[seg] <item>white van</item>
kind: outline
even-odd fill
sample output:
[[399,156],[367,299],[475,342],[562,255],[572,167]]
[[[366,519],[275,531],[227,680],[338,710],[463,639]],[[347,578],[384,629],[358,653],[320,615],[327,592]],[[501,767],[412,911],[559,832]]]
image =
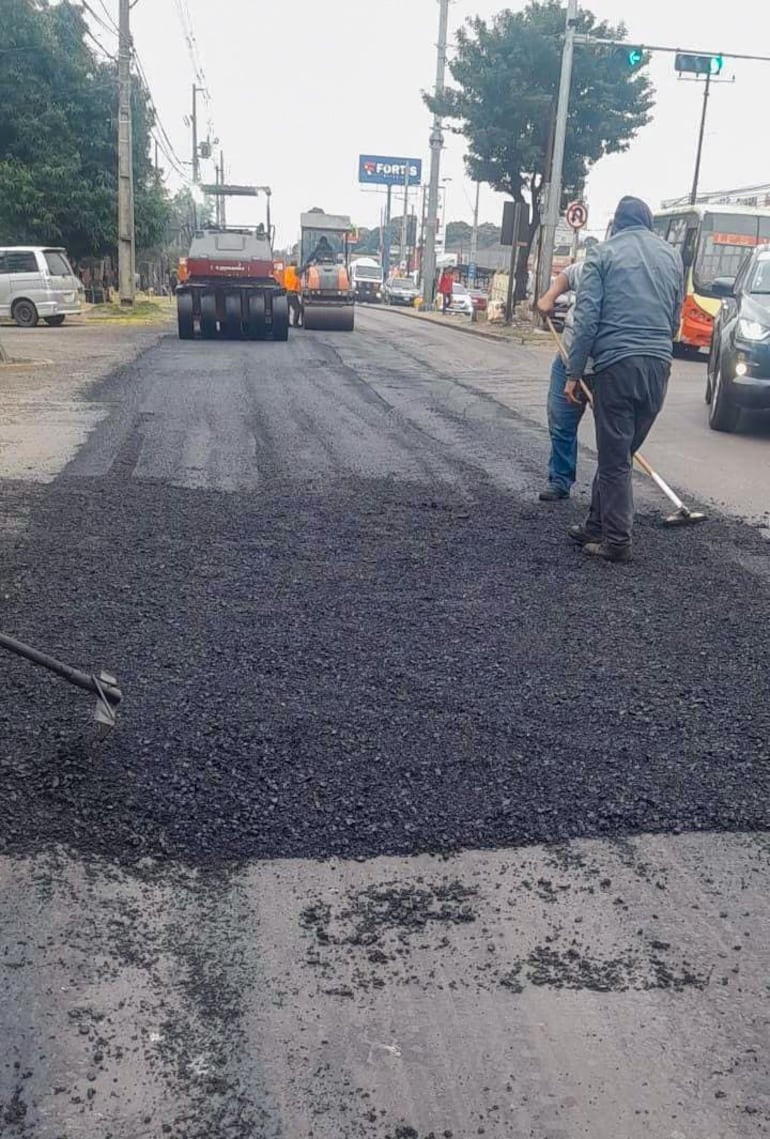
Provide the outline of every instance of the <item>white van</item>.
[[50,326],[60,326],[68,315],[77,315],[81,312],[79,283],[62,248],[35,246],[0,247],[0,318],[11,317],[19,327],[35,327],[41,317]]

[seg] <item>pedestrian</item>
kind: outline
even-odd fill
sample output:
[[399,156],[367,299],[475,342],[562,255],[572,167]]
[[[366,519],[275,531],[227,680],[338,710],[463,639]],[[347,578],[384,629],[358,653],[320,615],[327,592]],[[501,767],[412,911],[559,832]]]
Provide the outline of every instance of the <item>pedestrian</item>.
[[641,199],[624,197],[616,209],[611,238],[589,251],[577,296],[565,394],[574,405],[581,399],[580,383],[591,356],[594,363],[593,395],[598,455],[590,511],[584,525],[570,527],[569,536],[588,554],[623,563],[631,558],[633,518],[632,466],[634,453],[642,446],[665,401],[673,354],[673,340],[679,328],[684,292],[682,259],[675,249],[653,232],[653,214]]
[[442,299],[442,313],[446,313],[451,303],[453,290],[454,278],[450,269],[446,266],[441,273],[438,285],[438,292]]
[[302,321],[301,282],[298,272],[297,262],[293,261],[287,267],[284,273],[284,284],[286,288],[290,317],[295,327],[301,327]]
[[[565,391],[567,376],[566,364],[560,353],[553,359],[547,404],[548,424],[551,441],[551,449],[548,467],[548,485],[539,495],[540,501],[551,502],[568,499],[576,479],[578,450],[578,429],[586,407],[585,398],[578,403],[568,400]],[[569,293],[570,301],[565,317],[563,342],[566,353],[571,349],[574,327],[574,313],[577,291],[586,262],[580,261],[560,272],[550,289],[537,301],[537,308],[545,316],[551,316],[559,297]]]

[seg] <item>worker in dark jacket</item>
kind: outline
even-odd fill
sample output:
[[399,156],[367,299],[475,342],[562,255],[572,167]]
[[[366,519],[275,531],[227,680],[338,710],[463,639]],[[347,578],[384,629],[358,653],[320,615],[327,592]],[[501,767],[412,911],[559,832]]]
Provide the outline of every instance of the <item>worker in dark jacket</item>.
[[679,327],[684,291],[682,260],[677,252],[653,232],[653,218],[648,206],[638,198],[622,198],[615,215],[611,239],[589,251],[577,298],[565,396],[576,404],[581,398],[580,384],[589,358],[593,358],[593,391],[599,468],[594,481],[590,513],[585,525],[570,528],[570,537],[588,553],[615,562],[630,560],[633,519],[632,456],[641,447],[662,408],[666,394],[673,353],[673,339]]

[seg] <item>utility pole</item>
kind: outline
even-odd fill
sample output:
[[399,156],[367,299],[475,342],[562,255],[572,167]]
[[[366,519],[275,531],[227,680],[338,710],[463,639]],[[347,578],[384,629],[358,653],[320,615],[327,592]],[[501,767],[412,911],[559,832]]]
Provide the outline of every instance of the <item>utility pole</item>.
[[385,279],[390,275],[390,231],[391,219],[392,197],[392,186],[388,184],[387,189],[386,199],[385,220],[383,230],[383,251],[382,255],[383,259],[383,268]]
[[[220,202],[220,223],[223,228],[226,226],[226,203],[224,194],[221,195]],[[220,151],[220,185],[223,189],[225,182],[225,168],[223,152]]]
[[120,304],[133,307],[135,296],[135,232],[134,213],[131,84],[130,66],[131,54],[129,0],[119,0],[119,46],[118,67],[119,89],[118,138],[118,271]]
[[409,161],[405,165],[404,191],[403,214],[401,228],[400,247],[400,261],[405,262],[405,269],[408,269],[408,257],[407,253],[408,239],[408,210],[409,188]]
[[474,283],[476,278],[477,261],[478,251],[478,226],[480,199],[480,182],[476,181],[476,189],[470,249],[470,254],[469,279],[470,283]]
[[[431,155],[426,234],[423,279],[423,297],[425,305],[432,305],[434,296],[436,263],[436,241],[438,221],[438,202],[441,155],[443,144],[442,120],[437,112],[434,116],[430,138]],[[434,92],[434,98],[439,99],[444,91],[447,56],[449,0],[438,0],[440,8],[436,77]]]
[[699,185],[703,148],[704,142],[711,82],[711,71],[709,71],[706,76],[704,91],[702,113],[694,176],[693,186],[691,193],[690,201],[693,205],[697,203],[698,189]]
[[197,95],[199,90],[204,90],[193,83],[192,88],[192,116],[191,120],[192,130],[192,179],[195,184],[200,183],[200,172],[198,134],[197,103]]
[[550,287],[556,234],[560,215],[562,184],[575,41],[578,0],[568,0],[565,37],[563,50],[550,181],[545,188],[545,219],[541,227],[538,288],[537,295],[541,296]]

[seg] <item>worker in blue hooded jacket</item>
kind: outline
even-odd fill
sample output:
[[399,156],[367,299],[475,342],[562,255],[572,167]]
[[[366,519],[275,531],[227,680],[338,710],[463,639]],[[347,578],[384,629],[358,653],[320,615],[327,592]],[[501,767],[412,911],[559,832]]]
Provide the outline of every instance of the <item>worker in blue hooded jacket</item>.
[[619,563],[631,558],[633,515],[632,467],[634,453],[641,447],[664,404],[673,355],[673,340],[679,327],[684,293],[683,266],[679,254],[653,231],[653,218],[649,207],[638,198],[624,197],[616,208],[611,239],[593,248],[587,256],[575,307],[574,334],[567,369],[566,399],[577,404],[582,397],[580,382],[590,357],[593,361],[593,394],[599,467],[594,480],[590,512],[584,525],[571,527],[570,536],[586,553]]

